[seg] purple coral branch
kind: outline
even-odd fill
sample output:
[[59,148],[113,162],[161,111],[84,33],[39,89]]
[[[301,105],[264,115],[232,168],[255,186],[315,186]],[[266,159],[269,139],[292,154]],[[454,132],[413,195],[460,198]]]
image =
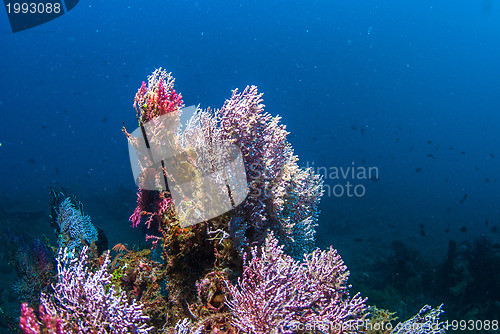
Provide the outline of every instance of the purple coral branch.
[[327,251],[316,250],[312,253],[305,256],[303,262],[298,262],[283,252],[284,245],[279,246],[276,238],[271,233],[266,239],[264,247],[259,248],[255,247],[251,249],[252,258],[249,262],[245,260],[244,271],[236,286],[228,284],[232,299],[227,302],[234,316],[233,324],[243,332],[254,333],[272,333],[278,331],[282,333],[292,333],[301,326],[340,326],[344,328],[355,328],[354,324],[364,319],[367,314],[366,301],[357,294],[353,297],[349,296],[347,281],[349,273],[338,253],[332,248]]
[[[226,100],[222,108],[213,112],[209,110],[199,110],[190,121],[182,136],[183,145],[198,148],[226,142],[234,144],[241,150],[250,193],[244,203],[235,210],[230,223],[231,235],[238,249],[242,251],[251,243],[263,243],[268,230],[272,230],[281,243],[285,245],[285,251],[297,258],[301,258],[304,252],[309,252],[313,249],[317,216],[319,212],[317,207],[322,195],[322,179],[309,170],[303,170],[297,166],[297,159],[287,138],[286,126],[280,123],[280,117],[273,117],[264,110],[262,95],[255,86],[251,86],[240,92],[234,90],[230,99]],[[251,227],[253,231],[250,241],[246,239],[245,231]]]
[[87,247],[84,247],[79,256],[73,251],[61,250],[57,259],[58,281],[53,287],[54,291],[53,299],[46,295],[42,294],[41,303],[49,316],[63,319],[64,329],[78,333],[85,333],[89,332],[102,333],[112,332],[117,334],[134,332],[139,333],[147,333],[153,328],[148,328],[146,324],[148,317],[142,314],[142,304],[134,300],[128,301],[125,291],[119,291],[109,283],[111,276],[106,270],[110,262],[109,251],[107,252],[100,268],[95,272],[91,272],[87,265]]

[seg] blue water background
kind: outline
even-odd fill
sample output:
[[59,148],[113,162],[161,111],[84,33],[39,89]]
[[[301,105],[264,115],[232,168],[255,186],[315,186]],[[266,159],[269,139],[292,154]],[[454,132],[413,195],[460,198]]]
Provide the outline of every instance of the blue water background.
[[[377,180],[350,180],[353,185],[362,184],[367,194],[358,198],[331,194],[323,199],[318,239],[321,245],[333,243],[347,247],[355,238],[383,246],[394,239],[403,239],[422,249],[446,248],[449,239],[471,238],[483,234],[498,238],[494,227],[500,225],[500,60],[500,2],[492,0],[476,1],[222,1],[81,1],[71,12],[51,22],[20,33],[11,34],[5,11],[0,9],[0,156],[1,166],[0,201],[3,212],[48,211],[48,188],[61,185],[78,196],[95,220],[116,242],[131,230],[127,219],[134,207],[135,193],[122,122],[132,131],[137,124],[132,103],[137,88],[155,68],[162,67],[172,72],[186,104],[219,107],[234,89],[255,83],[263,93],[267,112],[282,116],[301,166],[378,168]],[[25,224],[46,224],[38,229],[49,231],[47,218]],[[346,181],[327,178],[325,183],[331,188]],[[18,223],[6,221],[4,228]]]

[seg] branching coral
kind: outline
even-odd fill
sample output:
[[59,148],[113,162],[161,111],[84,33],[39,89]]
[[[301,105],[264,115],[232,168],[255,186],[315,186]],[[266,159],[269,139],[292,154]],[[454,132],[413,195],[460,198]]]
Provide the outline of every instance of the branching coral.
[[[366,300],[358,294],[350,296],[349,273],[336,249],[314,250],[315,231],[323,180],[311,170],[298,168],[298,159],[287,139],[288,132],[278,117],[265,112],[262,97],[255,86],[246,87],[241,93],[236,89],[220,109],[197,109],[182,132],[178,126],[183,104],[182,97],[174,89],[174,77],[159,68],[139,87],[134,102],[139,128],[130,133],[123,129],[139,163],[139,173],[133,169],[138,187],[137,206],[130,218],[133,228],[141,226],[155,247],[162,242],[162,261],[153,261],[150,250],[131,251],[119,243],[113,250],[120,252],[110,266],[109,251],[99,258],[99,265],[88,266],[87,246],[98,239],[99,232],[83,212],[82,205],[73,198],[53,192],[52,219],[59,236],[60,251],[57,260],[57,280],[51,294],[42,293],[38,316],[26,303],[21,306],[20,326],[23,333],[135,333],[256,333],[364,333],[368,315]],[[440,309],[424,307],[419,314],[393,330],[390,334],[406,334],[409,325],[420,325],[419,334],[443,334],[439,321]],[[230,200],[223,210],[211,210],[223,196]],[[391,313],[376,316],[375,321],[393,320]],[[243,183],[245,191],[235,192]]]
[[159,68],[153,72],[151,76],[148,77],[148,81],[147,83],[143,81],[141,86],[135,95],[134,106],[137,112],[137,117],[140,126],[158,117],[172,112],[179,109],[183,105],[182,96],[176,93],[174,86],[175,79],[172,75],[161,68]]
[[[288,134],[284,125],[280,123],[280,117],[273,117],[263,109],[262,96],[255,86],[248,87],[241,93],[236,89],[220,110],[197,110],[182,133],[167,129],[160,116],[178,111],[183,106],[181,98],[173,88],[174,80],[170,73],[160,69],[150,75],[147,85],[144,81],[136,94],[134,105],[137,111],[137,118],[144,134],[144,127],[148,126],[148,146],[153,147],[173,146],[172,151],[184,151],[186,160],[193,166],[193,154],[199,161],[210,161],[212,167],[220,161],[227,161],[228,157],[223,154],[227,144],[233,144],[241,151],[246,174],[246,181],[251,193],[242,204],[232,210],[232,218],[228,224],[234,243],[241,253],[252,243],[262,243],[269,231],[273,231],[280,242],[285,245],[285,251],[296,258],[301,258],[303,253],[313,250],[319,200],[322,195],[322,179],[309,169],[303,170],[296,165],[298,159],[286,138]],[[162,175],[143,169],[141,176],[160,191],[160,195],[152,194],[149,190],[139,189],[137,207],[130,219],[135,228],[146,215],[146,228],[161,226],[162,222],[174,222],[178,220],[174,212],[169,192],[162,190]],[[130,144],[136,148],[140,147],[142,138],[133,136],[124,129]],[[192,180],[199,180],[200,176],[188,168],[190,164],[186,164],[186,172]],[[193,199],[195,203],[201,202],[205,193],[192,191],[199,198]],[[169,171],[163,167],[163,173],[166,178]]]
[[[154,71],[148,78],[148,82],[143,82],[135,96],[134,103],[134,107],[136,110],[138,123],[142,130],[142,135],[146,135],[145,125],[147,125],[153,135],[145,138],[132,136],[124,127],[123,130],[127,137],[130,145],[140,152],[139,148],[145,139],[147,147],[161,147],[167,144],[175,146],[176,143],[171,142],[167,139],[175,138],[165,126],[160,117],[179,110],[183,105],[182,96],[173,89],[175,80],[171,74],[160,68]],[[161,175],[156,175],[153,171],[149,170],[144,166],[140,166],[142,170],[140,184],[144,183],[146,178],[157,191],[153,189],[139,189],[137,195],[137,206],[130,218],[133,227],[137,227],[141,222],[143,217],[146,217],[146,229],[153,233],[157,232],[160,224],[171,213],[173,206],[170,194],[162,188]]]
[[213,112],[209,109],[203,111],[199,110],[190,120],[182,137],[182,143],[187,147],[192,147],[196,152],[207,146],[214,146],[213,142],[229,142],[235,144],[242,152],[248,185],[250,193],[244,203],[233,210],[229,228],[236,246],[241,252],[252,243],[261,243],[269,231],[274,231],[276,236],[285,247],[285,251],[297,258],[301,258],[303,253],[311,251],[314,245],[315,226],[318,214],[318,206],[322,193],[322,180],[309,169],[305,170],[299,168],[296,162],[298,159],[286,137],[288,133],[278,117],[274,117],[263,111],[262,94],[257,92],[257,86],[250,86],[240,93],[235,89],[230,99],[226,100],[222,108]]
[[77,200],[74,196],[67,196],[63,193],[51,188],[51,213],[52,225],[55,229],[58,236],[58,242],[59,248],[67,248],[70,250],[75,249],[79,252],[85,245],[90,246],[93,242],[98,249],[102,251],[107,248],[107,239],[103,231],[97,228],[92,224],[90,216],[86,215],[83,210],[83,204]]
[[337,252],[332,247],[327,251],[316,250],[304,257],[304,262],[299,262],[284,253],[283,248],[271,233],[266,239],[265,244],[262,248],[252,247],[252,259],[244,264],[244,271],[236,286],[229,285],[232,299],[227,302],[234,316],[233,324],[245,333],[295,333],[298,329],[306,327],[311,328],[355,328],[355,324],[366,317],[366,309],[365,300],[357,294],[350,298],[347,283],[349,272]]
[[48,323],[45,319],[56,319],[65,333],[129,333],[133,330],[137,333],[147,333],[151,330],[145,322],[149,319],[143,315],[142,304],[134,300],[128,301],[125,292],[117,291],[110,283],[111,275],[106,271],[110,262],[109,252],[105,254],[101,267],[93,273],[87,265],[87,247],[84,247],[79,255],[73,251],[61,250],[57,259],[58,279],[57,283],[53,286],[54,292],[52,296],[41,294],[41,310],[40,317],[42,321],[35,323],[32,312],[23,305],[22,312],[25,320],[21,320],[21,327],[25,333],[36,333],[36,324],[40,325]]
[[98,231],[91,222],[90,217],[81,213],[74,205],[71,198],[67,198],[59,205],[59,214],[57,220],[60,230],[58,242],[60,248],[66,247],[70,250],[81,247],[83,241],[90,245],[92,242],[97,241]]
[[[142,226],[146,231],[148,240],[153,240],[153,248],[162,241],[169,304],[175,321],[187,312],[195,313],[202,317],[215,317],[215,313],[223,313],[228,311],[220,299],[227,294],[227,289],[221,289],[214,277],[231,278],[241,270],[241,256],[251,245],[262,244],[269,232],[273,232],[289,254],[297,258],[312,250],[319,203],[322,193],[322,179],[310,170],[299,169],[292,147],[286,138],[288,133],[278,117],[273,117],[263,111],[262,96],[253,85],[240,93],[236,89],[220,110],[197,109],[183,131],[169,126],[176,123],[183,105],[174,88],[174,80],[170,73],[160,69],[155,71],[139,89],[135,97],[134,104],[140,129],[129,134],[124,128],[130,147],[134,148],[141,163],[137,181],[139,187],[136,208],[130,218],[133,227]],[[232,200],[229,212],[192,226],[182,225],[183,216],[214,208],[203,203],[218,198],[221,191]],[[162,153],[160,159],[172,152],[181,152],[182,161],[178,161],[183,172],[175,175],[163,164],[158,168],[152,154],[157,146]],[[173,194],[169,188],[178,178],[193,185],[189,195],[174,203]],[[237,201],[231,187],[240,183],[250,190],[250,196]],[[229,186],[216,188],[215,192],[207,192],[207,187],[203,187],[203,179],[212,177],[213,184],[224,184]],[[241,159],[243,174],[241,178],[235,177],[235,164],[227,164],[234,159]],[[196,282],[202,294],[195,297],[192,292]],[[227,323],[226,317],[221,317],[213,323]],[[228,169],[225,174],[211,173],[223,168]],[[228,144],[240,153],[239,158],[230,150]],[[183,189],[171,188],[182,193]]]

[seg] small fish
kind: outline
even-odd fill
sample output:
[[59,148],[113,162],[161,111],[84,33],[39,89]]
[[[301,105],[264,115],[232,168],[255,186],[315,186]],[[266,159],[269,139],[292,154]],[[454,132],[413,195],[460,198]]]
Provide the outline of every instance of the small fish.
[[432,140],[429,140],[425,143],[429,144],[432,144]]
[[479,171],[479,167],[477,166],[475,166],[476,171]]
[[423,238],[424,236],[425,238],[426,234],[424,230],[420,230],[420,234]]
[[466,226],[462,226],[460,229],[461,232],[464,233],[467,231],[467,227]]
[[32,158],[31,158],[27,161],[32,164],[36,164],[36,161]]
[[488,226],[489,223],[487,219],[485,221],[485,226]]
[[422,168],[416,168],[416,171],[417,173],[422,171]]
[[430,158],[435,159],[435,156],[432,154],[427,154],[426,156]]
[[463,197],[460,201],[460,204],[463,204],[467,198],[468,195],[466,194],[465,193]]
[[494,226],[489,230],[493,233],[497,233],[498,231],[498,226]]
[[467,153],[465,151],[461,151],[460,153],[461,155],[465,155]]

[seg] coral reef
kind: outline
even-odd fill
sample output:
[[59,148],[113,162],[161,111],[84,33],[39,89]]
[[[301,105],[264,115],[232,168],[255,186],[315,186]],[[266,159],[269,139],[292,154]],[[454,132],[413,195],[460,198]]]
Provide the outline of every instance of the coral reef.
[[[284,246],[286,252],[297,258],[312,250],[318,211],[317,206],[322,194],[322,179],[310,170],[301,170],[297,164],[297,158],[286,138],[288,133],[277,118],[263,111],[262,96],[255,86],[248,87],[240,94],[236,89],[220,110],[196,110],[183,132],[177,129],[173,132],[160,119],[161,115],[172,114],[175,118],[183,106],[181,98],[174,90],[174,80],[170,73],[159,68],[139,88],[134,101],[139,126],[143,129],[148,126],[148,136],[136,137],[123,129],[131,146],[138,149],[145,137],[148,147],[171,145],[177,152],[185,152],[186,159],[193,165],[216,152],[227,143],[233,144],[241,150],[250,194],[242,204],[225,214],[193,226],[183,226],[169,191],[162,188],[163,177],[171,181],[175,177],[162,166],[163,173],[152,175],[146,166],[141,166],[140,182],[151,177],[154,190],[138,188],[137,206],[130,218],[133,227],[142,226],[147,240],[151,240],[153,248],[161,244],[163,248],[164,270],[170,310],[168,317],[174,321],[191,314],[207,316],[229,311],[221,300],[228,293],[221,282],[233,279],[241,270],[241,255],[252,245],[261,244],[269,233],[273,232]],[[193,169],[188,166],[184,169],[191,180],[200,180],[200,169]],[[190,202],[196,202],[207,195],[200,191],[192,191],[198,198]],[[207,284],[217,291],[203,291]],[[199,295],[193,294],[192,289],[197,284]]]
[[[321,250],[314,247],[319,202],[322,195],[322,179],[311,170],[299,168],[293,149],[287,139],[288,132],[279,119],[265,112],[261,94],[254,85],[240,92],[236,89],[220,109],[197,109],[184,129],[168,127],[178,122],[184,105],[181,96],[174,89],[174,77],[159,68],[139,87],[134,102],[139,129],[131,133],[123,128],[130,147],[135,148],[141,165],[136,181],[139,186],[136,207],[129,219],[133,228],[142,228],[153,249],[144,249],[118,244],[112,249],[117,253],[112,261],[103,234],[84,213],[82,204],[74,198],[51,190],[52,224],[58,236],[59,251],[55,284],[40,287],[40,303],[21,304],[20,328],[23,333],[165,333],[169,334],[208,333],[377,333],[364,328],[364,324],[395,321],[389,311],[376,313],[370,319],[366,298],[350,294],[349,271],[335,249]],[[248,196],[236,203],[230,184],[231,172],[224,176],[209,173],[222,166],[227,159],[240,159],[244,168],[243,181],[249,190]],[[185,225],[186,217],[205,209],[198,204],[213,198],[218,199],[218,191],[231,200],[229,211]],[[425,306],[415,318],[401,324],[423,324],[421,333],[443,333],[426,325],[438,321],[441,310]],[[147,160],[154,147],[160,147],[161,154],[171,151],[179,152],[178,173],[172,173],[163,161]],[[202,179],[209,175],[227,186],[208,194],[202,186]],[[183,183],[191,182],[192,190],[178,202],[174,195]],[[241,151],[241,156],[231,155],[229,144]],[[408,333],[397,326],[393,334]],[[165,122],[165,116],[174,119]]]
[[[250,194],[242,204],[233,210],[227,229],[241,255],[250,244],[261,243],[271,230],[285,247],[285,251],[296,258],[301,258],[303,253],[313,250],[315,229],[318,213],[318,206],[322,193],[322,181],[320,176],[315,174],[309,169],[303,170],[296,165],[298,159],[286,137],[288,133],[280,122],[280,117],[273,117],[263,109],[262,94],[258,92],[256,86],[247,87],[241,94],[236,90],[220,109],[214,111],[210,109],[197,111],[189,121],[184,132],[166,135],[161,133],[171,131],[159,120],[159,116],[179,110],[183,105],[180,97],[173,88],[174,80],[170,73],[160,69],[150,75],[147,85],[144,81],[136,95],[134,103],[137,113],[138,122],[142,128],[147,122],[153,135],[147,138],[149,146],[165,146],[165,137],[176,151],[194,152],[203,159],[204,154],[212,154],[206,148],[220,147],[227,143],[235,144],[242,152]],[[147,216],[145,229],[155,235],[157,227],[164,236],[161,226],[165,221],[169,224],[177,220],[168,191],[154,191],[139,189],[138,194],[137,206],[130,219],[134,227],[140,225],[142,216]],[[141,139],[133,136],[124,129],[130,144],[134,147],[139,147]],[[161,189],[161,180],[156,180],[157,189]],[[142,172],[148,173],[145,167]]]

